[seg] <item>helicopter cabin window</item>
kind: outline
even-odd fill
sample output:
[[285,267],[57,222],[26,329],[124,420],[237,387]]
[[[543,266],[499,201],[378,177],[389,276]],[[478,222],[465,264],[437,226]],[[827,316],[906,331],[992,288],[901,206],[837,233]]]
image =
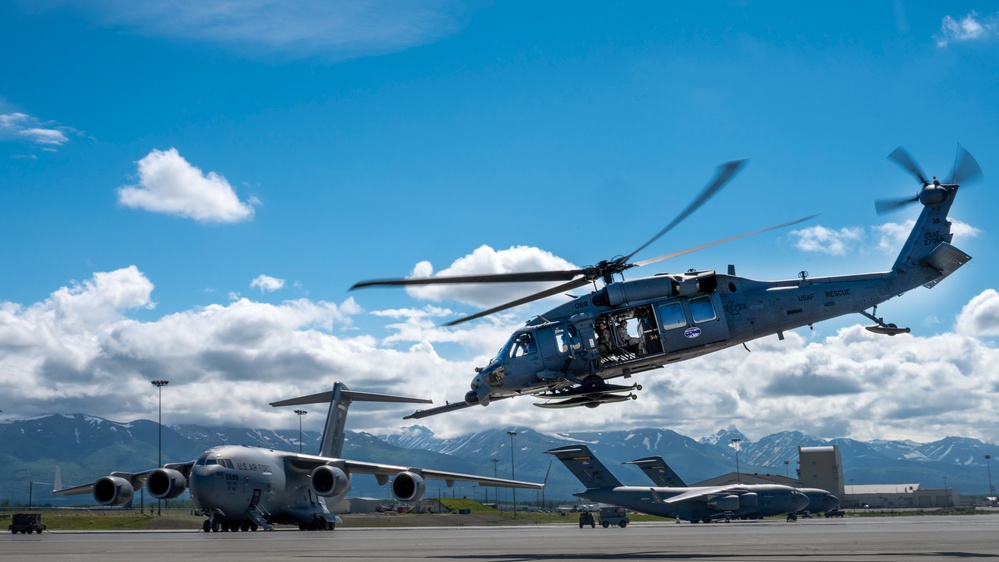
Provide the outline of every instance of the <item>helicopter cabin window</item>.
[[572,323],[564,327],[559,326],[554,329],[554,334],[560,355],[567,353],[571,350],[578,350],[581,344],[576,327]]
[[686,326],[687,324],[681,305],[679,301],[671,301],[659,306],[661,322],[664,330],[674,329]]
[[689,305],[693,322],[696,324],[712,321],[717,318],[712,304],[709,297],[697,297],[689,300]]
[[510,350],[510,357],[520,357],[532,354],[537,352],[537,346],[533,334],[529,332],[525,332],[516,336],[514,343]]

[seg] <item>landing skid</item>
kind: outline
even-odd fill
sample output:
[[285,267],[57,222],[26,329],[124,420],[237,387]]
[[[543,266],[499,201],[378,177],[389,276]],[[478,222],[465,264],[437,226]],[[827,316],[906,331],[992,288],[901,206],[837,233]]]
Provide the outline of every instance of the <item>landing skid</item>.
[[620,402],[626,401],[632,399],[637,399],[637,395],[631,393],[626,395],[608,394],[604,395],[584,396],[580,396],[558,401],[551,401],[533,404],[538,407],[550,409],[567,408],[584,406],[589,407],[595,407],[601,404]]
[[566,408],[584,406],[593,408],[601,404],[620,402],[637,399],[637,395],[630,391],[638,391],[642,389],[641,384],[623,385],[599,384],[595,385],[585,384],[567,390],[537,395],[540,398],[546,399],[546,402],[533,404],[542,408]]

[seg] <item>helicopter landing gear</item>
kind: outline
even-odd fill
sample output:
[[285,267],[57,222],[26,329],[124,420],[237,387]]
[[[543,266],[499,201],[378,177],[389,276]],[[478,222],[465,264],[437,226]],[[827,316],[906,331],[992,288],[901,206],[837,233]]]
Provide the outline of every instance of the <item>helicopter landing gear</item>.
[[564,408],[584,406],[594,408],[602,404],[638,399],[636,395],[630,391],[638,391],[642,389],[641,384],[623,385],[614,385],[608,384],[598,376],[592,375],[587,377],[580,386],[560,391],[537,395],[547,401],[542,403],[535,403],[536,406],[544,408]]
[[874,333],[882,334],[892,336],[904,333],[910,333],[910,327],[900,328],[895,323],[885,323],[881,317],[875,317],[877,306],[874,306],[872,313],[868,313],[864,310],[859,313],[877,323],[875,326],[865,326],[865,329]]

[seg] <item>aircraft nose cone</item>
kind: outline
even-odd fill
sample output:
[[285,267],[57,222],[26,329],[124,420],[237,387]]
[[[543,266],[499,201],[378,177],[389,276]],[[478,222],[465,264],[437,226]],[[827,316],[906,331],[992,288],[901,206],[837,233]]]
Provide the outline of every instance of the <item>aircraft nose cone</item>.
[[841,502],[837,496],[830,494],[829,499],[829,506],[827,509],[828,511],[839,509],[841,505]]
[[808,507],[809,501],[808,496],[803,493],[799,491],[795,490],[794,501],[795,512],[802,510]]

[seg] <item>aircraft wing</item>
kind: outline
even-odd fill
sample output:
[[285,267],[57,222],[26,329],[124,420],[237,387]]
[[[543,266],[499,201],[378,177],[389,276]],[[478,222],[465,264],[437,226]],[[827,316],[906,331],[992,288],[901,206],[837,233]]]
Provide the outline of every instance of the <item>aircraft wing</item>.
[[713,497],[729,489],[728,487],[720,486],[713,486],[711,487],[702,487],[694,488],[677,495],[663,499],[655,492],[655,488],[652,488],[653,493],[657,499],[657,503],[670,504],[676,504],[685,502],[708,501]]
[[[145,481],[152,470],[135,473],[115,471],[110,474],[111,477],[116,477],[125,479],[135,488],[139,488]],[[74,495],[87,494],[92,492],[95,482],[71,487],[51,490],[51,494],[64,495]]]
[[445,480],[450,487],[455,481],[474,482],[481,486],[506,487],[536,489],[544,488],[543,484],[475,475],[420,468],[324,457],[311,455],[291,454],[285,461],[301,469],[310,470],[320,465],[331,464],[341,464],[353,474],[368,474],[386,478],[391,477],[406,471],[417,473],[425,479],[438,480]]
[[[125,479],[131,484],[134,489],[140,488],[145,482],[148,477],[156,468],[141,472],[124,472],[118,471],[112,472],[109,476]],[[66,488],[53,489],[50,494],[63,495],[77,495],[91,493],[95,482]],[[195,461],[180,463],[170,463],[164,464],[164,468],[168,468],[176,470],[182,473],[186,478],[190,478],[190,473]]]
[[449,486],[455,481],[474,482],[481,486],[491,486],[536,489],[542,489],[545,485],[534,483],[466,474],[427,469],[387,465],[347,460],[345,464],[353,473],[392,476],[400,472],[407,471],[418,473],[425,479],[440,480],[445,480]]

